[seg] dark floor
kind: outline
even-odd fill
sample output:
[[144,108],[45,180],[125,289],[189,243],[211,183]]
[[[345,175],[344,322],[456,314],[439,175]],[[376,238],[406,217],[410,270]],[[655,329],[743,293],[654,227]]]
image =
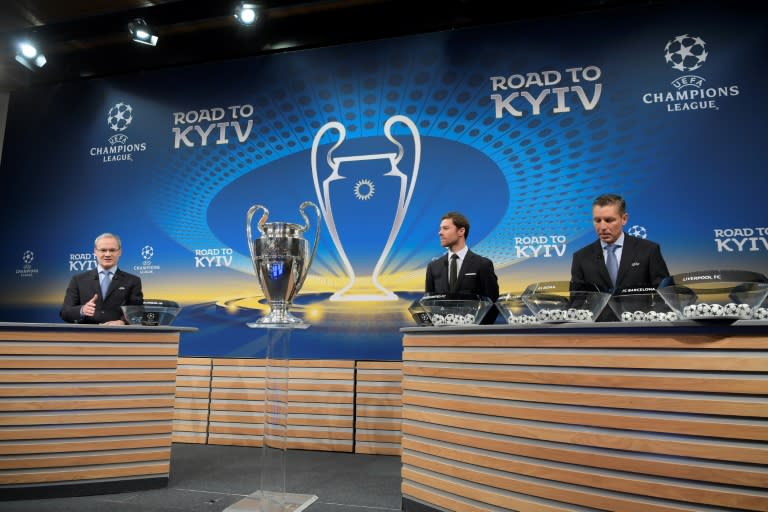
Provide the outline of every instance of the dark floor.
[[[167,488],[109,495],[31,500],[0,501],[0,512],[220,512],[261,487],[261,461],[265,460],[272,465],[283,460],[286,471],[285,491],[289,493],[310,494],[318,496],[318,500],[307,508],[307,512],[389,512],[401,510],[400,476],[401,462],[399,457],[314,451],[290,450],[281,455],[269,454],[265,455],[261,448],[184,444],[174,444],[172,450],[170,480]],[[264,486],[281,485],[270,478]]]

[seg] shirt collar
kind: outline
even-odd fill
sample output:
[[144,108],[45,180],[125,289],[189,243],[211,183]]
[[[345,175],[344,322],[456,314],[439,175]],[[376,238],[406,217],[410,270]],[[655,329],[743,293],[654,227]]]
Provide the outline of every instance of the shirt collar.
[[[613,244],[623,248],[625,235],[623,231],[620,236]],[[604,251],[608,244],[601,240],[601,246]]]
[[[101,265],[97,265],[97,272],[100,274],[106,270]],[[117,271],[117,267],[113,267],[108,270],[108,271],[115,275],[116,271]]]
[[[454,253],[459,256],[459,259],[463,261],[468,251],[468,246],[465,245],[462,249]],[[449,250],[448,249],[448,254],[449,260],[453,253]]]

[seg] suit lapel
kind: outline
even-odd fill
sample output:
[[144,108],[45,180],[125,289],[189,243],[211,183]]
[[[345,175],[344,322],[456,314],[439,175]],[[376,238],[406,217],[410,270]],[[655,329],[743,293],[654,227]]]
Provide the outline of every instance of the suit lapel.
[[602,282],[598,284],[608,289],[613,287],[605,262],[604,250],[600,241],[598,239],[593,246],[593,256],[599,271],[600,277]]
[[436,289],[442,289],[450,291],[449,276],[448,257],[446,253],[439,259],[439,268],[444,271],[439,274],[440,283],[435,283]]
[[109,287],[108,287],[106,296],[102,297],[105,300],[111,293],[113,289],[116,285],[115,283],[120,280],[120,271],[119,269],[114,272],[114,273],[110,282]]
[[630,266],[634,251],[635,240],[630,236],[625,234],[624,239],[624,243],[622,249],[622,254],[617,275],[616,289],[620,289],[619,285],[623,280]]
[[90,275],[86,277],[86,282],[90,283],[91,289],[86,291],[90,292],[85,300],[90,300],[95,293],[99,297],[101,297],[101,290],[99,278],[98,270],[90,270]]
[[461,288],[463,283],[464,277],[468,270],[472,269],[471,262],[473,257],[473,253],[469,250],[468,250],[465,256],[464,260],[461,265],[457,279],[457,287],[456,285],[457,291]]

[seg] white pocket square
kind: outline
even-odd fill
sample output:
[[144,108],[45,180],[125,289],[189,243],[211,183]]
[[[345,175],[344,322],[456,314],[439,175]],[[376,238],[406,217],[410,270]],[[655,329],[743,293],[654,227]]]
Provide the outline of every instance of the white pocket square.
[[125,290],[126,288],[122,286],[121,286],[117,289],[120,290]]
[[634,267],[636,267],[640,265],[640,263],[638,262],[632,262],[631,266]]
[[477,274],[475,273],[466,273],[465,276],[474,276]]

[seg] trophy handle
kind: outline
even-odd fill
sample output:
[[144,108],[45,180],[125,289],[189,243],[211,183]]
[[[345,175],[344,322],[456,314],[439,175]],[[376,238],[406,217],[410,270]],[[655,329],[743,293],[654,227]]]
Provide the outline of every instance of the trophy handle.
[[386,138],[398,147],[398,153],[394,161],[397,166],[404,155],[404,149],[401,143],[396,140],[392,132],[394,124],[399,122],[405,125],[411,133],[414,141],[413,169],[409,181],[409,187],[404,201],[400,207],[403,212],[408,209],[414,190],[419,170],[421,155],[421,144],[420,135],[414,122],[409,118],[403,115],[396,115],[389,118],[385,123],[384,129]]
[[301,289],[306,278],[316,253],[319,240],[320,230],[321,212],[319,207],[311,201],[305,201],[299,206],[300,213],[306,224],[302,230],[304,232],[308,230],[310,226],[309,220],[305,212],[305,208],[308,206],[312,206],[316,212],[316,233],[310,257],[300,282],[296,285],[295,289],[297,290]]
[[321,188],[317,165],[317,155],[321,140],[329,131],[334,130],[338,133],[338,139],[334,145],[329,149],[326,155],[326,160],[328,165],[332,170],[331,178],[336,178],[338,175],[338,164],[336,164],[332,156],[333,152],[343,143],[346,135],[346,129],[343,124],[337,121],[332,121],[325,124],[317,133],[314,138],[311,153],[311,160],[313,180],[316,193],[322,213],[325,218],[327,223],[332,223],[332,218],[329,218],[329,208],[324,199],[324,195]]
[[264,233],[262,227],[266,222],[270,213],[267,208],[261,205],[254,205],[249,208],[246,217],[246,233],[248,246],[251,257],[252,263],[256,265],[253,249],[253,243],[251,226],[253,217],[260,208],[264,212],[261,218],[258,222],[257,227],[262,236]]

